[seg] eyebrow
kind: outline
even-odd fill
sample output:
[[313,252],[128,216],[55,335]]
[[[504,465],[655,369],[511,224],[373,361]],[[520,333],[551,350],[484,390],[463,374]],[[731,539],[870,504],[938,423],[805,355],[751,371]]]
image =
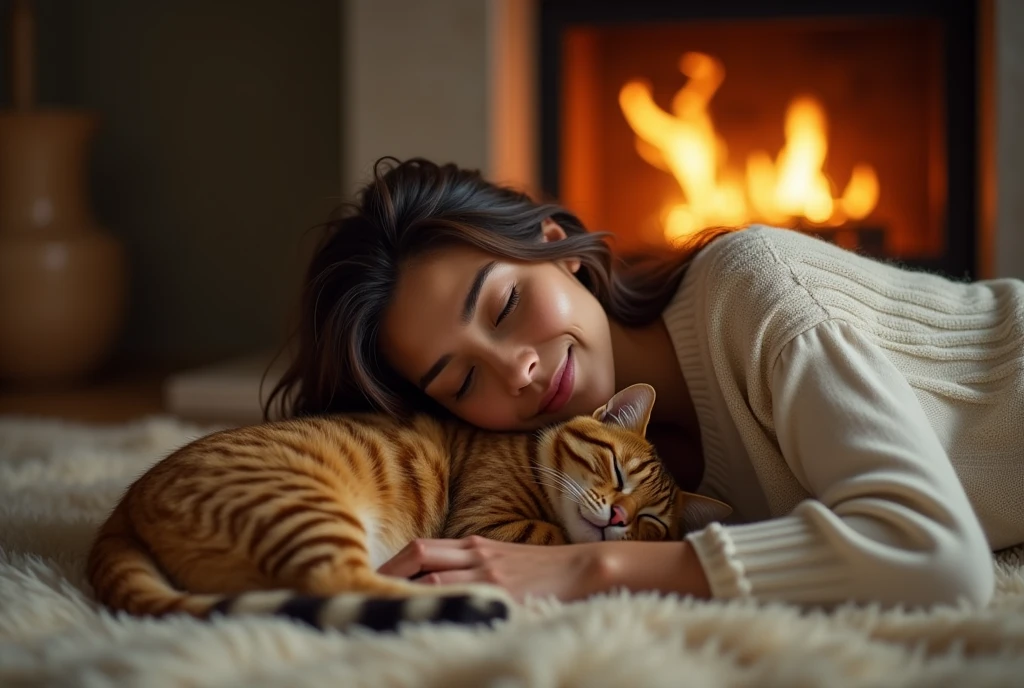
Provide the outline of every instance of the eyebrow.
[[[464,301],[462,312],[460,319],[464,325],[470,323],[477,308],[479,298],[488,275],[497,265],[496,261],[490,261],[481,267],[476,274]],[[447,354],[440,357],[419,380],[419,386],[422,391],[437,377],[453,358],[452,354]]]
[[478,300],[487,277],[496,265],[496,261],[491,261],[480,268],[476,275],[469,291],[465,299],[461,318],[462,324],[467,324],[471,321],[477,307]]

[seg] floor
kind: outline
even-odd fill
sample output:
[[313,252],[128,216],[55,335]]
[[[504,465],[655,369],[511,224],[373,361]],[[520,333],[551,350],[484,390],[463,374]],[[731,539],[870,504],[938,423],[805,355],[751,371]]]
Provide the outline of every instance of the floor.
[[129,371],[111,374],[92,382],[70,387],[42,389],[24,389],[5,384],[0,385],[0,415],[25,415],[67,419],[73,421],[108,424],[125,422],[146,416],[165,412],[163,397],[163,384],[169,373],[160,371]]

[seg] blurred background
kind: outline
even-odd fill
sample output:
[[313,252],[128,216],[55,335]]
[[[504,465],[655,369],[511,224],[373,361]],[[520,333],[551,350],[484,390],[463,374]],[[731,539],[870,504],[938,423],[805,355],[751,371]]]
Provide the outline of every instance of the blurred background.
[[[60,268],[42,269],[7,288],[7,295],[35,311],[21,316],[21,331],[34,328],[39,341],[0,348],[10,356],[47,356],[53,362],[0,364],[7,376],[0,384],[4,412],[49,412],[110,418],[162,408],[164,380],[174,372],[275,347],[283,338],[304,263],[303,237],[341,198],[339,3],[333,0],[219,0],[215,1],[37,0],[26,4],[34,14],[35,102],[31,108],[41,119],[51,113],[86,112],[96,117],[84,173],[93,222],[117,241],[123,256],[124,284],[122,311],[106,351],[78,366],[63,353],[48,351],[56,338],[71,348],[94,334],[37,319],[68,321],[76,317],[56,303],[90,288],[97,278],[86,275],[64,281],[68,294],[53,293]],[[13,0],[2,0],[0,10],[4,28],[0,96],[8,113],[13,107]],[[49,142],[64,137],[60,127],[39,137],[36,148],[12,163],[7,176],[31,175]],[[55,244],[67,238],[55,235],[35,254],[19,257],[20,262],[53,260]],[[69,174],[57,161],[46,160],[52,178]],[[23,131],[2,139],[10,153]],[[23,201],[3,198],[8,208]]]
[[[37,93],[40,109],[81,109],[95,113],[98,122],[87,173],[95,219],[124,244],[131,286],[125,322],[115,352],[125,362],[189,365],[231,355],[254,346],[268,346],[279,337],[302,260],[295,248],[304,230],[322,220],[340,196],[339,3],[323,0],[287,3],[276,0],[199,0],[140,2],[121,0],[33,0],[36,16]],[[10,105],[10,51],[4,51],[4,103]],[[1,1],[0,14],[10,17],[11,0]]]
[[[0,414],[43,415],[110,423],[159,412],[201,419],[248,421],[257,418],[259,379],[287,335],[316,224],[365,180],[376,157],[421,155],[482,170],[494,180],[562,199],[594,228],[614,231],[624,247],[672,242],[700,223],[769,221],[954,277],[1024,276],[1024,3],[1017,0],[655,1],[597,0],[0,0]],[[788,206],[770,196],[788,172],[809,180],[809,195]],[[682,140],[710,171],[710,177],[696,179],[673,158]],[[786,172],[790,160],[810,156],[814,168]]]

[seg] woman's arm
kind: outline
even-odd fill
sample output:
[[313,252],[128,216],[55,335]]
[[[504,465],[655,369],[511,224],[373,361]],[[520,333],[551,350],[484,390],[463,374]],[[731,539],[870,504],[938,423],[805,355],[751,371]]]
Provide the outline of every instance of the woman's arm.
[[629,542],[599,543],[609,546],[604,554],[605,560],[601,570],[605,589],[625,588],[634,592],[649,591],[687,595],[702,599],[711,598],[711,591],[708,578],[690,542]]
[[985,535],[946,453],[912,388],[880,348],[849,324],[829,320],[798,336],[781,352],[771,376],[774,432],[789,468],[812,498],[800,503],[791,514],[768,521],[740,526],[712,526],[689,537],[702,559],[715,597],[745,596],[807,603],[874,602],[915,605],[954,603],[962,597],[981,605],[990,600],[994,585],[992,558]]
[[634,591],[655,591],[707,598],[711,595],[707,579],[691,545],[686,542],[647,542],[625,541],[552,546],[525,545],[503,542],[473,536],[455,540],[415,540],[378,569],[381,574],[412,578],[427,584],[493,583],[504,587],[519,601],[528,595],[539,596],[553,595],[562,600],[582,599],[593,594],[624,588]]

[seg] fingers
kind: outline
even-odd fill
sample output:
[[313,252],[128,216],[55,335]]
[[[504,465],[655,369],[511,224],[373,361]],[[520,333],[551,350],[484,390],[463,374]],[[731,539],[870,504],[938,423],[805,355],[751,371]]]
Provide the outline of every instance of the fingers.
[[482,570],[478,568],[452,570],[429,573],[415,580],[414,582],[431,585],[446,585],[488,582]]
[[480,554],[467,539],[457,540],[440,540],[420,539],[410,543],[391,559],[379,567],[378,572],[385,575],[408,578],[424,572],[445,571],[469,568],[479,564],[481,559]]
[[471,568],[432,572],[414,580],[414,582],[420,584],[448,586],[446,585],[484,584],[495,585],[505,588],[517,602],[522,602],[524,595],[528,588],[522,588],[522,580],[518,585],[514,583],[515,577],[509,578],[507,572],[503,573],[499,568],[487,564]]

